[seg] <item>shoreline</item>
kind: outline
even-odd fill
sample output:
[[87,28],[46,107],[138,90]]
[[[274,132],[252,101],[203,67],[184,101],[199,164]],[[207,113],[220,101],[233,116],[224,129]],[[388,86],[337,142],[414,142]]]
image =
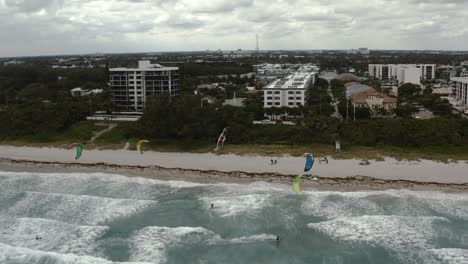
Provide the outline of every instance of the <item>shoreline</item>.
[[[5,170],[33,172],[63,172],[106,173],[166,180],[178,180],[205,183],[238,183],[245,184],[260,181],[290,185],[293,179],[298,175],[302,175],[305,161],[303,157],[281,156],[242,156],[230,154],[223,154],[205,153],[201,154],[177,152],[173,153],[146,151],[143,155],[138,152],[130,150],[84,150],[83,155],[80,160],[75,160],[75,150],[56,148],[13,147],[0,145],[0,170]],[[311,172],[305,175],[319,177],[320,181],[304,180],[301,184],[302,189],[313,189],[346,191],[400,189],[421,190],[439,190],[449,192],[468,192],[468,163],[464,161],[456,161],[447,163],[428,160],[412,161],[403,161],[390,158],[385,158],[381,160],[370,160],[371,164],[367,166],[361,166],[358,159],[338,159],[328,156],[329,163],[321,162],[317,159]],[[271,165],[271,159],[278,160],[277,165]]]
[[[174,168],[167,168],[156,166],[123,165],[102,163],[72,163],[19,160],[0,158],[0,170],[18,172],[57,173],[65,172],[68,173],[99,173],[118,174],[130,177],[140,177],[161,180],[169,180],[188,181],[200,183],[227,183],[246,184],[263,181],[263,182],[283,184],[289,185],[296,176],[291,174],[246,172],[238,171],[229,171],[205,170]],[[338,177],[325,177],[317,176],[318,181],[314,181],[310,179],[304,179],[300,186],[304,190],[339,191],[349,192],[352,191],[375,191],[393,189],[399,190],[403,189],[415,191],[439,191],[453,193],[468,192],[468,183],[449,183],[416,181],[400,179],[394,180],[388,180],[356,175],[358,176]]]

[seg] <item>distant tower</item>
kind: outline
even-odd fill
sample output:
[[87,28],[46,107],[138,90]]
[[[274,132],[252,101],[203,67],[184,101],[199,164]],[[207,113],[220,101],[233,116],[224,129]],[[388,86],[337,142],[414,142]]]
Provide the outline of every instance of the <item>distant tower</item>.
[[259,38],[257,33],[256,36],[256,53],[259,54]]

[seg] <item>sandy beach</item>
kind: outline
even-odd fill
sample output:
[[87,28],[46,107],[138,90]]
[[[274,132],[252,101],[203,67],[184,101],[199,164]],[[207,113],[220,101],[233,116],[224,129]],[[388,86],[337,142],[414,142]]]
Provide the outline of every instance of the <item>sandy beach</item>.
[[[119,173],[139,176],[172,179],[180,179],[201,182],[248,182],[257,181],[280,182],[288,182],[303,171],[304,159],[299,157],[272,157],[205,154],[145,152],[144,154],[127,150],[85,150],[81,159],[77,161],[73,160],[76,153],[72,150],[53,148],[43,148],[0,146],[0,170],[29,171],[77,171]],[[468,162],[457,162],[445,163],[427,160],[415,161],[399,161],[388,157],[383,161],[370,161],[371,165],[365,166],[359,165],[359,160],[335,160],[328,157],[329,163],[323,162],[319,163],[317,159],[311,174],[320,178],[319,182],[310,181],[305,183],[303,187],[326,187],[353,189],[386,189],[390,188],[427,189],[454,191],[468,191]],[[271,159],[277,159],[279,164],[273,165],[269,164]]]

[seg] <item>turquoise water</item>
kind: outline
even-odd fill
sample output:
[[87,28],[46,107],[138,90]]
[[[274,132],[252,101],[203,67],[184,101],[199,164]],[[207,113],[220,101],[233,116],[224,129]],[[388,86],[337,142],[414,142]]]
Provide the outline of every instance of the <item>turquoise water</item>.
[[[380,192],[354,192],[350,193],[309,191],[300,196],[295,195],[289,186],[258,183],[247,185],[223,184],[199,184],[186,182],[162,181],[103,174],[52,174],[0,172],[0,263],[51,263],[111,263],[115,262],[146,263],[385,263],[468,263],[468,194],[447,194],[436,192],[388,191]],[[36,234],[43,239],[36,240]]]

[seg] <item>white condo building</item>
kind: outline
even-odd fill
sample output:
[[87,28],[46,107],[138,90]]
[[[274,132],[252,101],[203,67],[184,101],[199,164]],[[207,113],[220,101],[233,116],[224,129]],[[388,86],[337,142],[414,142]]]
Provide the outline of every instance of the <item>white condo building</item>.
[[145,108],[150,98],[155,97],[169,97],[178,95],[179,89],[179,67],[165,67],[158,64],[151,64],[150,61],[139,61],[138,68],[110,68],[110,86],[113,99],[114,102],[119,109],[125,111],[141,111]]
[[468,78],[466,77],[454,77],[456,78],[451,78],[455,92],[455,96],[458,101],[460,105],[458,106],[467,107],[468,107]]
[[306,99],[308,92],[309,86],[315,82],[315,72],[296,72],[284,78],[276,80],[263,88],[264,92],[264,108],[279,107],[296,107],[300,105],[305,105]]
[[407,83],[421,84],[421,81],[427,80],[431,80],[435,79],[435,64],[369,64],[369,76],[382,80],[396,81],[399,85]]

